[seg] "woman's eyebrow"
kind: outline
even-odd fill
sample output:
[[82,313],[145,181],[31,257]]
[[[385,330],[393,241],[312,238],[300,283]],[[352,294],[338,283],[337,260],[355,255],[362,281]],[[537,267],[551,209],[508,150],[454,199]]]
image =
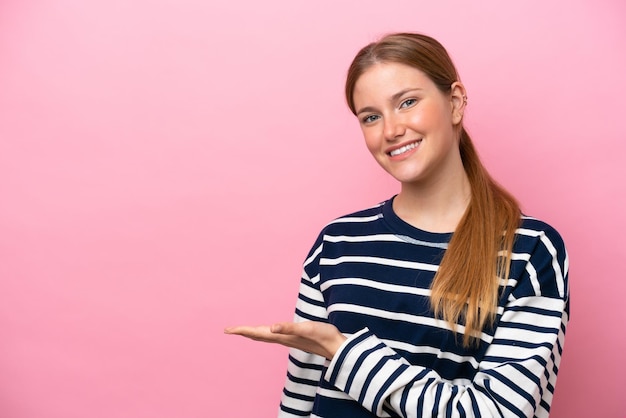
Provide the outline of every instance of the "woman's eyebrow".
[[[412,92],[423,90],[424,89],[420,88],[416,87],[417,88],[407,88],[395,93],[391,96],[389,101],[391,102],[395,102],[396,101],[406,94]],[[376,110],[375,108],[370,106],[365,106],[367,107],[362,108],[356,112],[357,115],[364,112],[375,112]]]
[[424,89],[416,87],[414,88],[410,88],[404,89],[392,95],[390,101],[395,101],[407,93],[416,91],[423,90]]
[[365,112],[375,112],[376,110],[375,108],[370,106],[365,106],[367,107],[362,108],[356,112],[356,115],[358,115]]

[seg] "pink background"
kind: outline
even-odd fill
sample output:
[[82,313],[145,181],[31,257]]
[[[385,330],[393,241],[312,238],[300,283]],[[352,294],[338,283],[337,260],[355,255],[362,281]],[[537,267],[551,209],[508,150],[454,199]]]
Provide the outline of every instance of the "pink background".
[[302,261],[320,228],[332,218],[383,200],[398,190],[368,155],[355,120],[344,105],[342,94],[344,74],[351,58],[362,45],[389,31],[421,31],[442,40],[457,63],[469,93],[467,124],[491,173],[519,197],[526,212],[551,222],[565,237],[571,257],[572,314],[552,417],[623,417],[626,413],[624,263],[626,151],[626,8],[621,1],[417,2],[346,1],[342,2],[151,0],[6,0],[0,3],[0,416],[9,418],[138,417],[274,417],[286,367],[286,348],[262,345],[221,334],[224,326],[243,323],[256,324],[291,319]]

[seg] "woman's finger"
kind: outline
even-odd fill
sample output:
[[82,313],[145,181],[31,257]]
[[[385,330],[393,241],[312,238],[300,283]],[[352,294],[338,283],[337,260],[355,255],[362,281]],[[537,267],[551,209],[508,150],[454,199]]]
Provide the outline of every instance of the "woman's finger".
[[226,334],[238,335],[254,339],[258,339],[271,337],[273,333],[271,331],[269,326],[259,326],[255,327],[247,326],[237,326],[233,327],[230,327],[223,329]]
[[270,329],[272,333],[288,335],[298,335],[299,324],[294,323],[290,322],[284,322],[280,323],[277,323],[271,326]]

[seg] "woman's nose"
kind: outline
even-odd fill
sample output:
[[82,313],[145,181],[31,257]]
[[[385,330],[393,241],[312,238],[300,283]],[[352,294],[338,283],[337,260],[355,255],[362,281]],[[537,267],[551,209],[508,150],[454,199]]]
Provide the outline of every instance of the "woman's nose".
[[406,129],[404,124],[400,118],[394,115],[390,115],[392,116],[387,116],[384,120],[384,134],[385,138],[389,141],[393,141],[400,137],[404,135]]

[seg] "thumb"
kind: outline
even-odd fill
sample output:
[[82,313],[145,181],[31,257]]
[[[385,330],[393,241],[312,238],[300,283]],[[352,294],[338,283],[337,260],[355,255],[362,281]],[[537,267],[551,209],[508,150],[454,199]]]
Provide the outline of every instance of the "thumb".
[[272,333],[281,334],[289,334],[291,329],[290,325],[293,325],[289,323],[276,323],[271,326],[270,329]]

